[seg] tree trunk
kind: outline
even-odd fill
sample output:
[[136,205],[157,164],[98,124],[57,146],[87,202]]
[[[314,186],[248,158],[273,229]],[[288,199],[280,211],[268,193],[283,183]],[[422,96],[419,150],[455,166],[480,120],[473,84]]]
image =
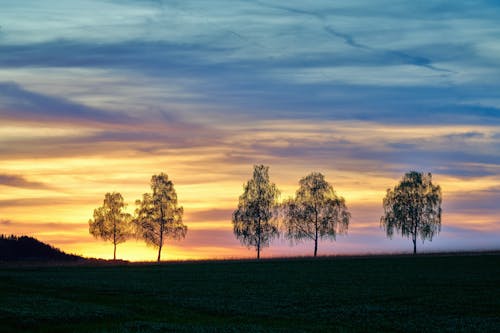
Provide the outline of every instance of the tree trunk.
[[113,238],[114,250],[114,254],[113,259],[115,262],[116,258],[116,221],[114,221],[113,228]]
[[160,233],[159,246],[158,253],[157,262],[160,262],[161,256],[161,252],[163,244],[163,240],[165,224],[164,213],[163,208],[164,207],[160,206],[160,215],[161,213],[160,220]]
[[416,255],[417,251],[416,249],[417,235],[417,227],[418,223],[416,220],[414,224],[413,242],[414,248],[413,255]]
[[257,251],[257,259],[260,259],[260,250],[261,240],[261,236],[259,232],[258,236]]
[[318,230],[317,221],[316,223],[315,238],[314,237],[315,242],[314,253],[314,257],[318,256],[317,255],[318,243]]
[[258,222],[258,231],[257,229],[258,234],[257,251],[257,259],[260,259],[260,255],[261,239],[261,220],[259,217]]
[[318,241],[318,214],[316,202],[314,206],[315,212],[315,240],[314,257],[318,256],[317,255]]
[[157,262],[160,262],[161,256],[162,245],[160,245],[159,248],[158,253]]

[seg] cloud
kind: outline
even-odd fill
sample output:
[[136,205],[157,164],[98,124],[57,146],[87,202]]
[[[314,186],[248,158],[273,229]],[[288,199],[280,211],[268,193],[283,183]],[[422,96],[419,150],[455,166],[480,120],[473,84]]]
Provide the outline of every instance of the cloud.
[[469,131],[469,132],[457,134],[452,134],[446,135],[446,138],[450,139],[452,141],[456,139],[460,140],[473,139],[481,139],[485,137],[485,134],[480,132],[474,131]]
[[6,199],[0,200],[0,208],[11,208],[34,207],[51,207],[69,205],[85,205],[95,204],[95,200],[78,197],[69,198],[53,197],[36,197],[34,198],[24,198]]
[[20,45],[0,45],[0,66],[5,68],[29,66],[44,67],[78,67],[83,68],[87,67],[94,68],[132,68],[143,71],[161,73],[173,72],[178,73],[182,72],[186,73],[203,67],[212,54],[214,55],[228,53],[231,49],[200,44],[181,43],[165,41],[150,41],[128,40],[117,42],[100,43],[75,40],[56,40],[39,43],[31,43]]
[[202,210],[191,212],[186,212],[185,220],[191,222],[196,222],[217,221],[222,221],[220,220],[230,221],[232,217],[233,209],[221,209],[216,208],[208,210]]
[[368,50],[372,50],[371,48],[366,45],[361,44],[356,41],[353,37],[347,34],[339,32],[335,30],[331,27],[327,26],[324,28],[326,32],[334,36],[334,37],[338,37],[344,39],[344,42],[350,46],[357,48]]
[[[153,154],[166,149],[190,148],[216,145],[223,133],[206,125],[185,120],[181,115],[164,110],[160,105],[156,108],[138,112],[133,115],[91,107],[61,98],[38,93],[27,90],[14,83],[0,83],[0,113],[7,126],[3,131],[9,131],[9,135],[0,140],[1,156],[55,157],[106,153],[110,154],[115,153],[120,154],[125,150],[133,150],[147,154]],[[25,129],[34,126],[30,131],[20,131],[14,127],[10,130],[8,125],[21,126]],[[64,133],[55,135],[58,131]]]
[[19,121],[35,123],[43,122],[62,123],[70,123],[80,122],[90,124],[99,124],[103,123],[112,124],[132,123],[132,118],[124,114],[108,112],[76,103],[70,101],[60,97],[49,96],[26,90],[16,84],[11,82],[7,83],[0,82],[0,114],[5,121]]
[[[198,96],[190,99],[200,113],[206,112],[207,104],[224,116],[247,116],[275,118],[288,117],[319,117],[377,120],[383,122],[471,122],[498,121],[498,110],[489,111],[476,107],[460,111],[456,96],[482,95],[486,98],[496,96],[498,72],[477,53],[478,38],[490,40],[489,35],[478,36],[478,32],[489,29],[492,13],[488,9],[492,4],[484,3],[477,7],[468,5],[450,5],[436,13],[433,6],[400,5],[387,0],[386,7],[391,15],[368,3],[344,5],[321,2],[312,4],[292,3],[287,6],[258,2],[235,2],[227,9],[224,2],[195,6],[191,3],[125,3],[113,9],[133,18],[134,24],[119,29],[100,16],[96,20],[96,26],[116,37],[102,40],[85,36],[83,28],[65,37],[43,39],[39,42],[4,43],[0,48],[0,66],[7,68],[94,68],[128,71],[133,85],[134,72],[151,77],[166,79],[160,85],[180,78],[192,80],[188,88]],[[474,22],[462,22],[464,27],[454,27],[459,23],[439,13],[458,15],[465,9],[473,14]],[[151,30],[155,38],[129,32],[142,28]],[[443,19],[443,24],[427,24],[426,17]],[[88,14],[89,5],[78,2],[76,6]],[[454,74],[437,70],[449,65]],[[437,39],[442,31],[450,38]],[[291,39],[289,30],[298,32],[297,36]],[[412,20],[401,26],[404,17]],[[358,16],[366,23],[359,26]],[[482,85],[480,93],[473,87]],[[332,41],[332,36],[343,43]],[[177,20],[169,20],[171,14]]]
[[23,188],[34,189],[49,190],[53,189],[52,186],[39,182],[34,181],[30,181],[19,175],[4,174],[0,174],[0,184],[5,186]]
[[[5,142],[0,142],[1,151],[0,156],[4,158],[50,158],[94,156],[121,157],[130,154],[141,156],[146,155],[150,156],[162,154],[178,149],[193,150],[203,147],[208,148],[214,147],[221,143],[223,133],[214,129],[181,121],[169,123],[161,120],[154,124],[152,119],[149,123],[143,123],[131,124],[121,128],[115,128],[113,123],[109,129],[103,124],[91,131],[86,131],[88,124],[74,123],[75,131],[73,135],[61,136],[53,136],[41,134],[36,137],[24,137],[12,138]],[[84,131],[79,134],[77,126],[83,126]]]
[[327,24],[327,16],[319,11],[312,11],[288,7],[263,4],[260,1],[259,4],[264,6],[285,11],[294,14],[311,16],[319,20],[323,26],[324,31],[333,37],[342,39],[348,46],[359,49],[373,52],[381,54],[380,58],[390,59],[394,59],[396,64],[402,63],[422,67],[441,72],[446,72],[451,73],[452,71],[445,69],[436,67],[429,58],[409,54],[409,53],[398,50],[385,50],[378,47],[373,47],[360,43],[351,35],[337,30],[332,26]]
[[470,237],[477,237],[479,238],[488,234],[488,231],[480,230],[476,229],[478,228],[459,226],[448,225],[444,225],[443,224],[441,233],[442,232],[452,234],[454,235],[451,237],[464,237],[466,234]]
[[[88,229],[88,223],[74,223],[52,222],[25,222],[5,220],[0,220],[0,225],[2,225],[6,228],[1,232],[8,234],[10,233],[15,234],[28,234],[59,233],[61,234],[79,232],[81,231],[86,232]],[[86,235],[83,232],[82,235]],[[79,239],[82,236],[78,236]]]
[[195,230],[189,230],[187,234],[186,239],[181,242],[183,248],[200,248],[213,246],[214,247],[219,247],[221,246],[227,248],[233,247],[234,248],[238,248],[240,244],[233,234],[232,230],[224,230],[202,229]]
[[137,128],[137,125],[147,125],[151,128],[156,129],[166,126],[170,126],[170,132],[181,132],[185,131],[200,132],[204,130],[204,126],[190,121],[186,121],[178,114],[163,109],[161,105],[156,105],[131,115],[124,112],[114,111],[92,107],[60,97],[39,93],[25,89],[16,83],[8,82],[0,82],[0,114],[6,121],[32,123],[38,124],[41,122],[57,124],[65,124],[81,126],[91,126],[96,129],[104,128],[113,130],[127,128]]
[[230,153],[221,158],[228,164],[255,163],[257,157],[268,163],[282,163],[282,161],[292,161],[296,165],[305,165],[328,166],[332,165],[341,170],[356,170],[360,172],[371,172],[375,169],[384,172],[393,172],[396,165],[398,170],[403,171],[410,168],[422,169],[440,173],[461,175],[472,177],[498,172],[493,168],[481,167],[478,163],[500,163],[500,156],[497,152],[498,139],[493,138],[496,128],[487,126],[474,127],[461,125],[435,128],[431,125],[402,126],[367,122],[345,121],[320,122],[303,120],[305,121],[268,121],[259,123],[257,127],[241,126],[237,132],[227,138],[226,142],[235,146]]
[[[498,209],[500,201],[500,187],[493,187],[485,190],[470,190],[464,189],[464,190],[453,194],[444,204],[444,208],[455,213],[460,213],[480,216],[487,213],[494,216]],[[498,186],[498,184],[491,185]]]
[[12,225],[14,223],[11,220],[1,219],[0,222],[1,225],[8,226]]

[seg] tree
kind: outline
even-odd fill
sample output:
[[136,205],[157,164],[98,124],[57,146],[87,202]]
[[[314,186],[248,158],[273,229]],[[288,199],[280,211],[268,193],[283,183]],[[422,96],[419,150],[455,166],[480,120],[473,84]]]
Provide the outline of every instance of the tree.
[[279,231],[276,218],[277,214],[275,210],[280,193],[275,184],[270,182],[268,173],[269,167],[262,165],[254,165],[253,177],[244,186],[244,192],[239,198],[238,207],[233,213],[232,220],[234,233],[241,243],[249,247],[255,247],[257,254],[257,259],[260,259],[261,248],[269,246],[271,240],[279,235]]
[[317,257],[318,240],[328,238],[335,240],[337,235],[347,233],[350,217],[344,198],[337,196],[333,188],[325,179],[321,173],[313,172],[300,180],[299,184],[299,188],[296,192],[296,196],[284,202],[283,206],[284,210],[284,223],[286,230],[286,237],[292,239],[298,240],[309,239],[314,241],[314,256]]
[[384,214],[381,218],[381,225],[386,231],[388,237],[391,239],[395,231],[399,233],[404,237],[411,238],[413,242],[413,254],[417,253],[416,243],[419,236],[423,243],[427,239],[432,242],[433,236],[439,232],[441,228],[441,205],[442,199],[440,186],[432,184],[432,173],[424,174],[414,171],[405,174],[401,182],[392,190],[388,188],[386,196],[383,200]]
[[169,180],[166,174],[162,173],[159,175],[153,175],[151,179],[151,185],[152,193],[144,193],[142,200],[137,200],[135,204],[139,206],[136,210],[135,224],[138,237],[142,238],[147,244],[158,248],[158,252],[157,261],[160,262],[162,248],[166,239],[172,239],[177,240],[185,238],[187,231],[187,226],[184,225],[182,220],[183,214],[183,207],[178,207],[178,201],[173,182]]
[[116,260],[116,249],[117,245],[124,242],[131,237],[130,227],[131,215],[125,212],[126,205],[121,194],[116,192],[111,193],[106,193],[102,206],[95,209],[93,215],[93,219],[89,219],[89,233],[91,234],[96,238],[100,238],[106,241],[111,241],[114,247],[113,256],[113,260]]

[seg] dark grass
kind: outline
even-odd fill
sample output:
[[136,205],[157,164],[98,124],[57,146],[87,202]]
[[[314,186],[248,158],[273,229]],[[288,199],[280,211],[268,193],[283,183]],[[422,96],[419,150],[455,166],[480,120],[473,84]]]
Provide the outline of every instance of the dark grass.
[[411,332],[494,332],[500,330],[500,253],[471,255],[391,256],[281,260],[173,263],[157,265],[152,264],[27,266],[19,267],[0,265],[0,332],[291,332],[357,332],[380,331]]

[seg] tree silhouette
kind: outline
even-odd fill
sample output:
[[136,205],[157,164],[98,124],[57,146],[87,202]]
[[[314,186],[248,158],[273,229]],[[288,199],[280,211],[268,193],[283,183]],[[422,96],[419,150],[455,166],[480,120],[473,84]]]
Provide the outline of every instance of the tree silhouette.
[[117,245],[126,241],[131,236],[130,227],[131,215],[125,212],[126,205],[121,194],[116,192],[111,193],[106,193],[102,206],[95,209],[93,215],[93,219],[89,219],[89,233],[91,234],[96,238],[100,238],[106,241],[111,241],[114,247],[113,256],[113,260],[116,260],[116,249]]
[[432,173],[424,174],[414,171],[405,174],[401,182],[392,190],[388,188],[386,196],[383,201],[384,214],[381,218],[381,225],[386,231],[388,237],[392,238],[394,231],[398,232],[404,237],[411,238],[414,246],[413,253],[417,254],[416,243],[418,237],[424,242],[425,239],[432,241],[433,236],[439,232],[441,228],[441,205],[442,199],[440,186],[432,185]]
[[151,185],[152,193],[147,193],[143,194],[142,201],[137,199],[136,203],[139,207],[136,210],[136,217],[134,221],[138,237],[142,238],[147,244],[158,248],[158,252],[157,261],[160,262],[162,248],[166,239],[174,239],[176,240],[185,238],[187,231],[187,227],[182,223],[183,211],[183,207],[178,207],[178,201],[173,182],[169,180],[166,174],[162,173],[159,175],[153,175],[151,179]]
[[289,199],[283,203],[284,213],[284,224],[286,231],[286,237],[297,240],[310,239],[314,241],[314,256],[317,257],[318,241],[320,239],[329,238],[335,240],[337,235],[347,233],[350,217],[344,198],[337,196],[333,188],[325,179],[321,173],[313,172],[300,180],[298,189],[295,198]]
[[31,261],[74,261],[83,260],[83,258],[79,256],[66,253],[54,247],[44,243],[32,237],[26,236],[16,236],[12,235],[8,236],[0,234],[0,261],[20,261],[24,260]]
[[260,259],[260,254],[261,248],[269,246],[271,239],[279,235],[279,231],[276,218],[277,214],[274,210],[277,206],[277,202],[279,195],[279,191],[274,183],[270,182],[268,173],[269,167],[262,165],[255,165],[252,178],[244,186],[244,192],[239,198],[238,208],[233,213],[232,220],[234,233],[241,243],[249,247],[255,247],[257,254],[257,259]]

